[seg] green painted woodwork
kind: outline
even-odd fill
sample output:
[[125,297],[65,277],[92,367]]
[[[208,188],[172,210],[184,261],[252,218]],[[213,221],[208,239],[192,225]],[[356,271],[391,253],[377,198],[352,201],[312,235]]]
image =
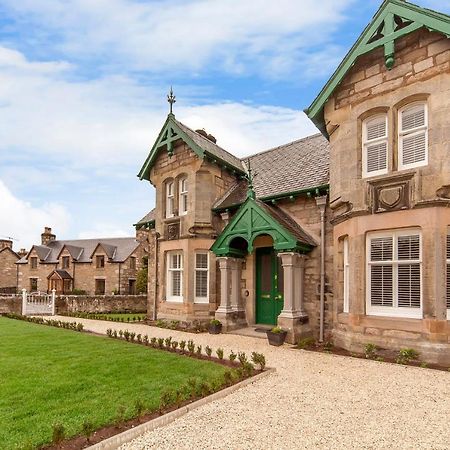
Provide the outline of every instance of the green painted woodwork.
[[[269,202],[273,200],[277,200],[288,199],[293,201],[298,197],[304,195],[311,197],[318,192],[320,193],[316,195],[323,195],[328,194],[329,190],[329,185],[320,185],[322,186],[313,187],[295,191],[281,193],[269,196],[259,197],[258,200],[265,202]],[[215,212],[220,212],[227,211],[239,208],[243,203],[238,203],[224,207],[213,208],[212,211]]]
[[[181,140],[186,143],[195,154],[202,159],[206,157],[213,162],[236,172],[237,169],[225,161],[223,161],[215,155],[211,155],[197,144],[181,129],[176,120],[174,114],[169,113],[167,118],[147,158],[138,175],[139,179],[141,180],[145,179],[149,181],[150,171],[160,151],[165,148],[168,153],[169,157],[173,156],[173,148],[174,144],[177,140]],[[244,170],[242,170],[241,174],[244,174]]]
[[155,220],[150,220],[152,221],[138,223],[133,225],[136,229],[136,230],[143,229],[143,228],[148,230],[151,229],[155,228]]
[[379,47],[384,47],[385,63],[389,71],[395,64],[395,41],[401,37],[423,27],[443,34],[450,38],[450,16],[427,9],[421,7],[402,0],[385,0],[382,4],[372,20],[367,26],[340,64],[332,76],[309,107],[304,111],[325,137],[329,137],[326,129],[324,117],[324,106],[344,77],[355,63],[358,57]]
[[252,253],[254,239],[261,235],[270,235],[273,240],[275,249],[279,251],[292,251],[309,252],[312,248],[309,244],[301,243],[263,208],[259,205],[257,200],[249,196],[226,227],[224,229],[211,248],[216,256],[233,256],[244,257],[246,252],[232,247],[232,241],[237,238],[242,238],[248,243],[247,252]]
[[280,261],[273,248],[256,248],[256,323],[261,324],[276,325],[278,316],[282,310],[284,302],[283,297],[283,273]]

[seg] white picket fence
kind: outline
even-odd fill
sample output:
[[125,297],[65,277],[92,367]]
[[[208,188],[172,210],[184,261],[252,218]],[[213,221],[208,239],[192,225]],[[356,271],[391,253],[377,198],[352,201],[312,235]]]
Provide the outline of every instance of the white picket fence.
[[52,290],[51,294],[41,293],[27,293],[26,289],[22,289],[22,315],[55,315],[56,291]]

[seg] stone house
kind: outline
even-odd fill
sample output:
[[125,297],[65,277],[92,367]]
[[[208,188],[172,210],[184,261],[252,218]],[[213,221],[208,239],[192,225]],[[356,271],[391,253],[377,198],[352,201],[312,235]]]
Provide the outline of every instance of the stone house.
[[450,17],[403,1],[386,0],[377,13],[306,112],[330,143],[330,205],[333,229],[333,314],[333,337],[336,344],[347,349],[361,349],[362,345],[369,342],[385,347],[413,347],[432,361],[450,363],[450,290],[448,266],[450,259],[449,237],[450,211]]
[[156,189],[156,206],[142,226],[151,231],[149,240],[156,256],[149,264],[149,301],[158,317],[185,320],[219,318],[226,330],[253,324],[279,325],[287,329],[289,342],[311,333],[323,340],[331,335],[337,345],[359,351],[367,341],[387,348],[416,347],[427,360],[450,364],[450,276],[446,275],[450,259],[450,156],[450,17],[400,0],[386,0],[306,112],[321,133],[240,160],[216,144],[216,139],[202,130],[193,131],[169,114],[138,176],[149,181]]
[[13,242],[8,239],[0,239],[0,293],[15,293],[17,288],[18,282],[18,272],[16,263],[20,258],[19,254],[12,250],[12,246]]
[[41,235],[41,244],[33,246],[27,254],[17,261],[19,290],[48,292],[55,288],[58,294],[68,294],[75,290],[85,291],[89,295],[102,295],[114,293],[121,294],[136,294],[136,282],[137,274],[143,263],[143,258],[147,253],[148,249],[147,234],[141,233],[136,239],[132,237],[119,238],[65,240],[57,240],[51,229],[47,227]]

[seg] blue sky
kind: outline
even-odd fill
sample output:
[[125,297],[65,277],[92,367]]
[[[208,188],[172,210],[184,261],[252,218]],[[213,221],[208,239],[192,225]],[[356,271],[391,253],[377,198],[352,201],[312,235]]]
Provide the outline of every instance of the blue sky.
[[[154,191],[148,182],[140,182],[136,176],[167,114],[166,94],[172,83],[177,99],[175,110],[177,118],[193,128],[204,128],[216,136],[220,145],[242,157],[316,132],[302,112],[315,96],[379,6],[379,0],[248,0],[199,0],[193,1],[171,0],[0,0],[0,235],[16,237],[15,248],[28,247],[38,240],[44,226],[51,226],[59,238],[101,237],[133,235],[132,224],[154,206]],[[420,0],[419,4],[450,13],[447,0]]]

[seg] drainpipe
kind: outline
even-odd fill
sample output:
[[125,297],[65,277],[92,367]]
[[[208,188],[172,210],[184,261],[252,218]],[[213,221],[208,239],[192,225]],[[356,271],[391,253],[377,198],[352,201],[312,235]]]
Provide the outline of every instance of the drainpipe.
[[118,279],[118,293],[120,296],[121,292],[121,265],[123,265],[119,262]]
[[320,247],[321,251],[320,256],[320,321],[319,338],[319,342],[324,342],[324,327],[325,305],[325,212],[327,200],[327,195],[319,197],[316,197],[316,205],[318,206],[320,213],[320,221],[321,225],[320,240]]
[[[153,321],[157,321],[157,304],[158,292],[159,280],[157,279],[158,273],[158,263],[159,245],[159,241],[158,239],[160,235],[159,233],[155,231],[154,236],[155,243],[154,256],[154,263],[155,271],[154,269],[155,281],[155,290],[153,300],[153,312],[152,317]],[[148,265],[148,270],[150,267],[150,265]],[[150,256],[149,254],[149,258],[150,260]]]

